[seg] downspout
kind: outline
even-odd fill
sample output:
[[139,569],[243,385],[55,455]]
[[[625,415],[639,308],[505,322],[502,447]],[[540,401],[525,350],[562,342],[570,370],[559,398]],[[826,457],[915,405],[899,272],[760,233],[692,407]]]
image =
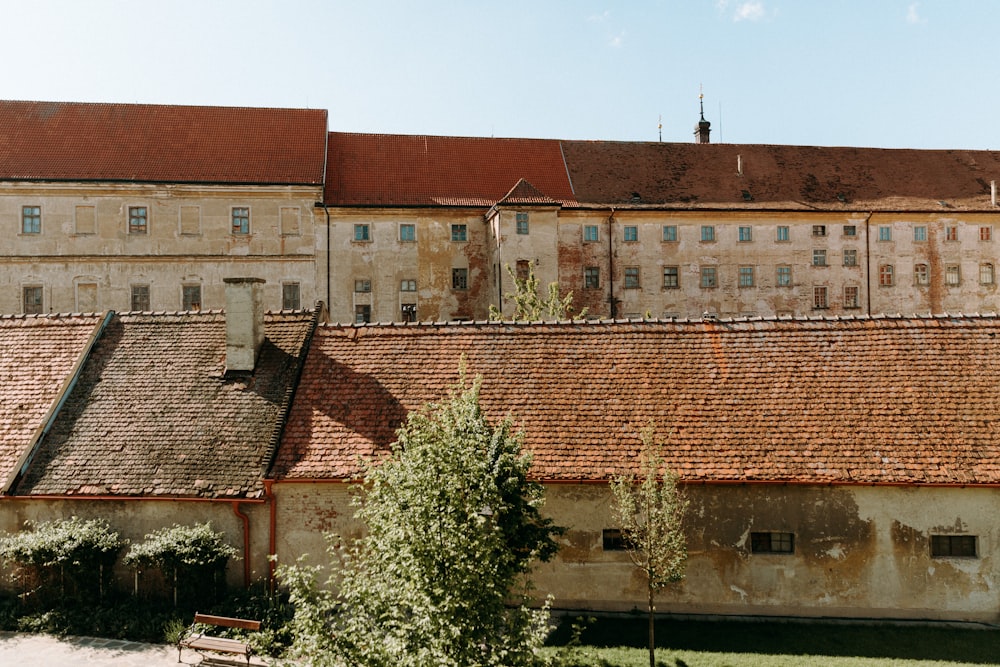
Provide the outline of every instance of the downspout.
[[268,591],[273,594],[275,590],[276,548],[276,498],[273,492],[273,479],[263,479],[265,497],[269,505],[269,525],[268,548]]
[[326,218],[326,237],[325,241],[326,247],[326,274],[325,278],[326,286],[326,306],[328,311],[332,310],[331,297],[331,282],[330,278],[331,266],[331,227],[329,210],[325,202],[314,202],[314,207],[319,207],[323,208]]
[[91,334],[81,353],[59,391],[55,401],[49,408],[42,420],[42,424],[34,433],[30,444],[25,449],[14,465],[8,478],[0,489],[0,495],[7,495],[27,470],[45,437],[51,429],[58,415],[76,386],[85,364],[101,336],[116,314],[109,309]]
[[869,318],[872,314],[872,267],[871,244],[870,221],[873,215],[873,211],[868,213],[865,219],[866,251],[867,290],[866,299],[866,313]]
[[232,503],[232,508],[235,515],[241,519],[243,526],[243,547],[244,555],[243,559],[244,563],[244,587],[249,589],[251,576],[250,551],[250,526],[249,517],[240,510],[240,501],[233,500]]
[[613,257],[613,233],[614,209],[612,206],[608,220],[608,247],[609,251],[608,262],[609,305],[610,307],[610,316],[612,320],[616,319],[616,306],[614,294],[614,289],[613,270],[614,266]]

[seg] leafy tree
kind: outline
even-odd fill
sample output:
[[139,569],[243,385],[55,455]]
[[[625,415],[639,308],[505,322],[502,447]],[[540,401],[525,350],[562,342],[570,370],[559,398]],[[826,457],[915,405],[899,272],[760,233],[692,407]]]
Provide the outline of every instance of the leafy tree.
[[640,457],[640,477],[625,473],[611,479],[612,512],[621,527],[626,549],[634,565],[642,571],[647,581],[649,665],[655,667],[655,647],[654,618],[656,593],[668,586],[683,579],[687,556],[686,538],[683,529],[683,522],[688,503],[678,487],[678,477],[665,464],[659,445],[655,444],[653,428],[643,429],[641,436],[643,444]]
[[34,571],[39,578],[47,571],[59,573],[59,595],[64,598],[68,596],[67,583],[72,583],[76,593],[81,594],[95,583],[98,594],[103,596],[106,580],[120,551],[126,543],[103,519],[83,520],[75,516],[68,519],[26,524],[33,530],[16,532],[0,538],[0,560],[16,563],[23,568]]
[[328,583],[336,592],[326,592],[315,584],[321,568],[283,567],[279,571],[296,607],[296,653],[314,665],[430,667],[516,667],[543,664],[538,652],[548,630],[548,610],[529,609],[527,576],[535,560],[549,560],[559,548],[553,537],[561,531],[541,515],[542,486],[528,479],[530,457],[521,451],[521,438],[508,418],[492,427],[479,407],[480,380],[467,387],[464,375],[445,401],[411,414],[399,432],[390,457],[367,468],[363,488],[356,499],[357,515],[366,525],[367,535],[349,544],[331,543],[335,572]]
[[224,570],[228,561],[239,553],[236,548],[226,543],[224,534],[214,530],[208,522],[189,526],[176,525],[146,534],[143,542],[132,545],[122,562],[138,570],[156,566],[172,584],[174,605],[178,603],[178,583],[185,580],[200,596],[205,594],[204,585],[208,583],[215,584],[218,577]]
[[[514,282],[514,291],[504,297],[514,302],[515,309],[512,317],[513,321],[523,321],[536,322],[545,319],[565,320],[570,319],[583,319],[587,313],[586,308],[574,315],[572,306],[573,298],[572,292],[561,298],[558,282],[548,284],[547,296],[543,299],[538,292],[539,282],[530,263],[527,277],[519,278],[509,264],[504,267]],[[502,310],[494,305],[490,305],[490,316],[491,320],[503,320]]]

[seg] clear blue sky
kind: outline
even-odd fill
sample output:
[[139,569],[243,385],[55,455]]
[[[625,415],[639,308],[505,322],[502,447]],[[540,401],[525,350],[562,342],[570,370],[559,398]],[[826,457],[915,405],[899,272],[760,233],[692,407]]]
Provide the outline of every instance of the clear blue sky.
[[379,0],[0,0],[0,99],[326,108],[332,131],[656,141],[661,115],[663,141],[691,142],[701,86],[714,142],[917,148],[1000,149],[1000,0],[731,0],[386,2]]

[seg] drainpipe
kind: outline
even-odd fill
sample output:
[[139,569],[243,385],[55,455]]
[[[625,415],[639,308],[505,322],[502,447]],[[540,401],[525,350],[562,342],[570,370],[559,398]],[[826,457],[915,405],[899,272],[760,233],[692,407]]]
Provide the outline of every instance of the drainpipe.
[[870,221],[873,215],[873,211],[868,213],[865,219],[866,251],[867,290],[866,291],[866,312],[869,317],[872,315],[872,296],[871,298],[873,284],[872,281],[872,267],[871,244]]
[[331,227],[329,210],[325,202],[314,202],[314,207],[320,207],[324,210],[326,218],[326,275],[325,279],[326,285],[326,305],[328,312],[332,309],[331,298],[331,283],[330,279],[331,263]]
[[273,479],[263,479],[265,496],[269,505],[269,526],[268,549],[268,590],[272,595],[275,590],[276,548],[276,498],[273,493]]
[[609,305],[610,307],[610,316],[612,320],[616,319],[616,306],[614,294],[613,265],[613,233],[614,209],[612,206],[608,219],[608,247],[609,251],[608,262]]
[[244,563],[244,587],[249,589],[251,575],[250,552],[250,528],[249,517],[240,510],[240,501],[232,501],[232,508],[235,515],[242,521],[243,529],[243,545],[244,555],[243,559]]

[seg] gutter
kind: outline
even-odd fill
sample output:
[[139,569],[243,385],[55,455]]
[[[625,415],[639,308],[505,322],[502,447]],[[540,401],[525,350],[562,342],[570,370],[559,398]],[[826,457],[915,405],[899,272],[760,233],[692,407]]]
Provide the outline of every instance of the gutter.
[[870,211],[865,219],[866,251],[867,293],[866,296],[866,315],[871,318],[872,310],[872,267],[871,244],[871,234],[870,221],[874,214],[874,211]]
[[44,439],[54,424],[55,420],[71,394],[78,381],[85,363],[89,358],[97,342],[115,315],[114,311],[108,310],[100,322],[92,332],[69,374],[64,380],[55,400],[50,406],[43,418],[42,423],[35,431],[29,444],[21,454],[15,464],[9,477],[0,489],[0,495],[9,495],[11,490],[26,472]]
[[615,209],[612,206],[608,219],[608,273],[609,295],[608,299],[609,303],[609,315],[612,320],[616,320],[616,307],[614,291],[614,260],[613,237],[613,226]]
[[322,207],[326,216],[326,273],[326,305],[327,309],[331,309],[331,281],[330,277],[331,267],[331,226],[329,210],[325,202],[314,202],[314,208]]

